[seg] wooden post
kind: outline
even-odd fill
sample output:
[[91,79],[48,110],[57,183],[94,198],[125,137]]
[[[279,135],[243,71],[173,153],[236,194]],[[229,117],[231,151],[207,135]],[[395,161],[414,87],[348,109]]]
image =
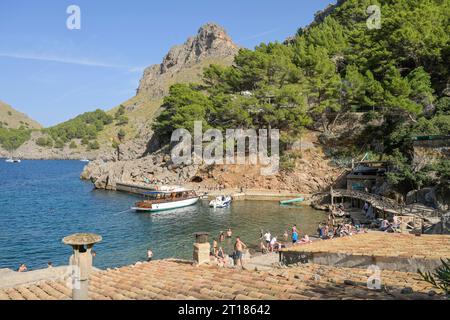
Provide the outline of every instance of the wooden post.
[[332,186],[330,190],[331,200],[331,206],[335,205],[334,204],[333,188]]

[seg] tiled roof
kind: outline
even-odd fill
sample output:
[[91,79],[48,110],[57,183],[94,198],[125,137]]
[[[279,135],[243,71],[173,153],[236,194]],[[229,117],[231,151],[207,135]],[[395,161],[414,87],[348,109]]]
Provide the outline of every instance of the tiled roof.
[[360,234],[349,237],[343,237],[325,241],[318,241],[308,245],[298,245],[284,250],[284,251],[319,252],[326,252],[343,253],[353,255],[362,255],[385,256],[398,257],[432,259],[450,258],[450,236],[446,235],[422,235],[419,237],[409,234],[405,234],[377,232],[370,232],[366,234]]
[[[389,271],[382,271],[381,278],[386,289],[375,291],[367,288],[367,279],[371,274],[365,270],[315,265],[310,264],[267,271],[251,271],[205,266],[198,267],[187,261],[161,260],[148,263],[139,263],[135,265],[92,273],[89,290],[91,299],[157,299],[178,299],[182,300],[195,299],[222,299],[231,300],[260,299],[264,300],[273,299],[293,300],[312,299],[423,299],[441,298],[439,296],[431,297],[428,293],[432,288],[426,283],[418,279],[417,274]],[[30,285],[0,290],[0,300],[21,299],[41,300],[60,299],[70,299],[71,291],[63,281],[44,281]],[[401,290],[407,287],[413,288],[414,293],[402,294]]]

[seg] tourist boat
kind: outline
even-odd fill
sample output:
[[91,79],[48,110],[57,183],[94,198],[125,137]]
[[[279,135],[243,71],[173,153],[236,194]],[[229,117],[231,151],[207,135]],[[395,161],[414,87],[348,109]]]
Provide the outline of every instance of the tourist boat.
[[153,212],[169,210],[190,206],[195,204],[199,201],[199,196],[193,190],[189,190],[182,188],[161,188],[160,190],[152,191],[144,193],[145,200],[136,203],[132,210],[139,212]]
[[21,160],[20,159],[16,159],[8,158],[10,159],[6,159],[5,162],[10,163],[21,163]]
[[209,206],[215,208],[225,208],[231,205],[232,199],[232,197],[230,196],[224,196],[222,195],[213,200],[209,203]]
[[90,162],[90,160],[86,159],[82,159],[79,161],[84,162]]

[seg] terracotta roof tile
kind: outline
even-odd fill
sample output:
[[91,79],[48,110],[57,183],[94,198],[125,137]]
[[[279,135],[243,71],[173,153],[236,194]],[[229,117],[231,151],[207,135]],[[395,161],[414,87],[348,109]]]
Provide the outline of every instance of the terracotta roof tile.
[[[374,291],[368,289],[366,283],[369,273],[364,269],[353,269],[310,264],[284,269],[276,269],[268,272],[239,270],[209,266],[197,267],[187,262],[167,260],[162,260],[112,270],[93,272],[89,286],[90,299],[224,299],[230,300],[259,299],[403,299],[421,298],[430,299],[427,293],[431,288],[428,284],[417,279],[417,274],[383,270],[381,274],[384,286],[389,288],[389,292],[384,290]],[[22,287],[0,290],[0,299],[4,300],[13,299],[70,299],[71,291],[66,285],[64,281],[48,281]],[[404,287],[413,287],[414,295],[399,294]]]

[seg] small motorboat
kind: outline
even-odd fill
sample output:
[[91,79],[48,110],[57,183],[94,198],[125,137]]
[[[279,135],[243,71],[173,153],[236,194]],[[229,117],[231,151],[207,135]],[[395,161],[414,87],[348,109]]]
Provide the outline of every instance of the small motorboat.
[[285,205],[298,203],[303,202],[306,200],[302,197],[303,198],[298,198],[287,200],[280,201],[280,205]]
[[6,159],[5,162],[10,163],[21,163],[21,160],[20,159],[16,159],[8,158],[10,159]]
[[82,159],[79,161],[84,162],[90,162],[90,160],[86,159]]
[[230,196],[226,196],[222,195],[213,200],[209,203],[209,206],[213,208],[225,208],[230,206],[232,201],[232,197]]

